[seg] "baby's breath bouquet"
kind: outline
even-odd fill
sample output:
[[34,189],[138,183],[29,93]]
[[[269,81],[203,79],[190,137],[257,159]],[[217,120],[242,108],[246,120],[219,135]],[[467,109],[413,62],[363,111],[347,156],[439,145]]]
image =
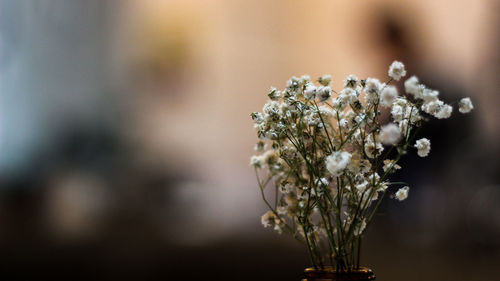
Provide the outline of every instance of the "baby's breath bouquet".
[[[311,81],[309,76],[293,77],[287,81],[286,88],[282,90],[271,88],[268,94],[270,100],[264,106],[262,112],[251,112],[259,140],[255,147],[259,154],[251,158],[263,200],[270,210],[261,217],[264,227],[273,227],[278,233],[287,232],[306,245],[313,267],[335,266],[339,271],[359,268],[360,245],[363,233],[372,220],[382,200],[387,196],[403,202],[408,196],[409,187],[404,183],[390,181],[390,175],[400,168],[397,161],[410,150],[416,149],[419,156],[424,157],[430,153],[430,142],[427,138],[415,139],[418,129],[433,117],[440,119],[450,118],[453,108],[439,99],[438,91],[427,88],[414,75],[404,82],[405,94],[399,94],[397,88],[390,83],[398,81],[407,74],[402,62],[394,61],[389,69],[387,82],[383,83],[373,77],[362,80],[351,74],[344,80],[344,88],[338,92],[331,88],[331,75],[321,76],[317,81]],[[473,108],[470,98],[464,98],[458,102],[460,113],[469,113]],[[273,188],[273,200],[266,199],[265,188]],[[385,121],[381,116],[384,110],[391,115]]]

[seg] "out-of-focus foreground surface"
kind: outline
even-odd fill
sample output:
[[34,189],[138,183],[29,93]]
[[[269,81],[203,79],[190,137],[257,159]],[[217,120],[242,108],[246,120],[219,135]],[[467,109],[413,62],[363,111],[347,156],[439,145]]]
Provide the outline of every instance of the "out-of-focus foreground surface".
[[307,74],[314,77],[331,72],[337,90],[347,74],[385,78],[388,65],[395,59],[405,62],[409,73],[419,76],[424,83],[439,90],[447,103],[469,95],[477,108],[467,117],[456,112],[452,120],[434,122],[421,133],[433,142],[429,158],[407,156],[397,177],[411,184],[410,198],[402,203],[388,200],[364,239],[362,263],[373,268],[380,280],[493,280],[500,275],[500,168],[499,51],[499,1],[371,1],[248,1],[152,0],[130,1],[0,0],[0,275],[21,279],[244,280],[299,280],[300,272],[308,265],[306,252],[292,240],[260,226],[260,215],[266,211],[248,162],[256,137],[248,113],[261,109],[270,85],[282,88],[289,76]]

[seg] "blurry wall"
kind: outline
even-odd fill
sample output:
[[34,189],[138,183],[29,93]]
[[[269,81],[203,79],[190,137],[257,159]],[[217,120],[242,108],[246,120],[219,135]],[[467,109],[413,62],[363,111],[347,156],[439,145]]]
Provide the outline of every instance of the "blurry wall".
[[0,108],[2,115],[0,122],[0,132],[2,136],[0,144],[0,173],[3,178],[31,166],[30,161],[42,151],[51,148],[65,130],[72,126],[100,126],[108,121],[116,105],[110,87],[108,76],[109,58],[108,18],[106,16],[107,5],[101,1],[81,1],[71,2],[58,0],[40,1],[21,0],[23,1],[0,1],[0,8],[0,67],[1,71],[0,89],[1,97]]

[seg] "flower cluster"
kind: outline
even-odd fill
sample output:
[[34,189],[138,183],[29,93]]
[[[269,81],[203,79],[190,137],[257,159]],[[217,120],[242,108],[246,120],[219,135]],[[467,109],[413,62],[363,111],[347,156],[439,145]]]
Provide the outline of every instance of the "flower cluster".
[[[425,86],[414,75],[404,82],[404,95],[389,83],[398,81],[407,74],[402,62],[395,61],[388,69],[389,80],[384,83],[375,78],[359,79],[351,74],[343,81],[344,88],[337,92],[331,88],[332,76],[326,75],[314,81],[306,75],[289,79],[284,89],[271,88],[268,94],[269,100],[260,112],[251,113],[259,140],[255,147],[258,155],[252,156],[250,165],[254,166],[263,199],[270,210],[262,216],[262,225],[272,227],[280,233],[287,232],[306,245],[313,264],[322,266],[327,261],[342,268],[350,268],[354,266],[362,234],[371,221],[382,199],[389,193],[391,197],[401,201],[408,197],[410,187],[405,185],[394,191],[392,187],[401,184],[389,182],[389,176],[401,167],[397,162],[410,149],[415,149],[420,157],[429,156],[431,144],[427,138],[415,140],[418,129],[431,118],[445,119],[451,116],[453,108],[439,99],[439,92]],[[459,101],[459,112],[469,113],[474,107],[468,97]],[[271,183],[274,187],[274,202],[267,201],[264,190]],[[389,113],[389,120],[383,120],[381,110]]]

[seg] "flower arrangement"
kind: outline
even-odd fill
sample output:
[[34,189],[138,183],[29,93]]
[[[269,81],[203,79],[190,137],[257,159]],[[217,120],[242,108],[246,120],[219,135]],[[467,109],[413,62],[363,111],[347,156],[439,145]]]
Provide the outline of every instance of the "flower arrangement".
[[[405,95],[401,95],[391,82],[398,81],[407,74],[402,62],[394,61],[388,71],[388,82],[382,83],[373,77],[362,80],[351,74],[344,81],[344,87],[339,93],[331,88],[331,75],[324,75],[315,82],[306,75],[289,79],[284,90],[272,87],[268,94],[269,100],[260,112],[251,113],[259,140],[255,147],[259,154],[251,157],[251,164],[254,168],[262,197],[270,210],[262,216],[262,224],[266,227],[273,227],[278,233],[287,232],[306,246],[311,262],[315,268],[329,264],[340,270],[359,268],[360,251],[362,235],[372,220],[382,200],[387,196],[403,202],[408,196],[410,188],[406,183],[389,181],[390,175],[402,168],[397,162],[410,150],[415,149],[420,157],[427,157],[431,147],[430,139],[422,138],[415,141],[418,129],[433,117],[440,119],[450,118],[453,108],[439,99],[439,92],[428,88],[414,76],[404,81]],[[468,113],[474,108],[469,97],[458,101],[459,112]],[[274,203],[266,198],[264,191],[270,183],[274,185]],[[391,119],[384,122],[381,111],[389,111]]]

